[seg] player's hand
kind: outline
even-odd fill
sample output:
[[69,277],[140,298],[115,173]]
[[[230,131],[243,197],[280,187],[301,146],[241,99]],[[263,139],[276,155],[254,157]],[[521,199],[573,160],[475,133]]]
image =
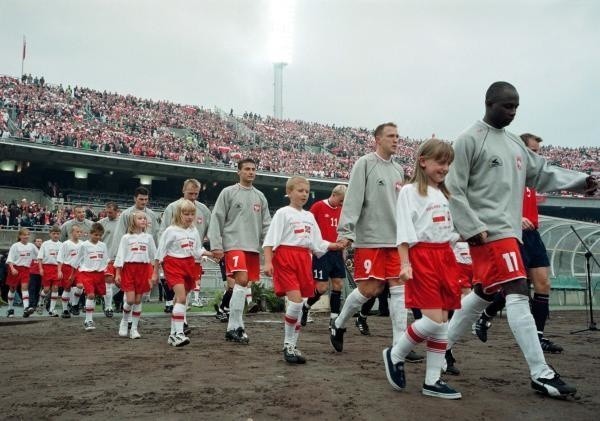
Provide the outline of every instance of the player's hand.
[[211,250],[213,258],[218,261],[220,261],[224,256],[224,251],[219,249]]
[[522,226],[522,230],[534,230],[535,228],[534,224],[527,218],[523,216],[521,226]]
[[341,247],[345,249],[349,247],[352,243],[351,239],[343,238],[337,241],[339,242],[336,243],[340,244]]
[[399,275],[399,280],[405,282],[412,278],[412,268],[410,264],[403,264]]
[[11,268],[10,270],[12,275],[14,276],[18,275],[18,271],[15,268]]
[[58,270],[57,275],[58,280],[62,280],[63,276],[62,271],[60,270]]
[[483,231],[483,232],[477,234],[468,239],[467,240],[468,244],[472,246],[475,246],[484,244],[487,238],[487,231]]
[[598,188],[598,179],[594,176],[588,176],[586,180],[586,184],[584,192],[585,192],[585,195],[590,196],[594,195],[597,192]]
[[121,276],[119,275],[115,275],[114,282],[116,286],[120,287],[121,281]]
[[268,263],[270,264],[265,264],[263,268],[263,271],[266,276],[272,277],[273,275],[273,268],[272,264]]
[[39,271],[40,276],[44,277],[42,276],[44,276],[44,271],[42,267]]

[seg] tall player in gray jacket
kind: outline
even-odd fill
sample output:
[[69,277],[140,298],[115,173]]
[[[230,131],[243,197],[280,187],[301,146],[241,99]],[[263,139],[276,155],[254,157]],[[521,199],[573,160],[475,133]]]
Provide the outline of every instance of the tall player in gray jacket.
[[252,185],[256,176],[256,163],[251,159],[246,158],[238,162],[239,183],[222,190],[217,199],[212,213],[208,236],[213,256],[218,259],[225,258],[227,276],[233,277],[235,281],[230,303],[230,314],[225,339],[229,341],[248,344],[249,340],[242,319],[247,286],[249,281],[260,281],[260,249],[271,220],[266,196]]
[[584,174],[549,165],[544,158],[528,150],[519,137],[504,129],[514,120],[519,102],[519,96],[514,86],[506,82],[495,82],[488,89],[485,100],[486,111],[483,121],[478,121],[459,136],[454,145],[455,159],[446,179],[446,184],[451,193],[450,206],[455,226],[459,232],[470,244],[475,284],[473,292],[462,298],[462,309],[455,313],[449,324],[448,337],[448,349],[468,330],[491,300],[494,293],[500,290],[506,295],[507,320],[529,367],[532,389],[554,397],[573,395],[577,390],[563,381],[557,373],[547,365],[538,338],[535,323],[530,311],[526,273],[520,254],[522,202],[525,186],[535,187],[539,191],[567,190],[594,191],[597,185],[595,180]]
[[357,286],[348,296],[338,317],[330,322],[330,339],[335,351],[342,352],[343,346],[344,324],[365,302],[381,293],[386,282],[390,284],[390,313],[394,335],[402,333],[406,328],[406,310],[404,306],[404,283],[399,280],[400,268],[400,261],[396,243],[396,206],[398,194],[404,181],[404,174],[400,165],[392,161],[392,155],[396,153],[399,136],[395,123],[386,123],[378,126],[374,132],[376,150],[358,159],[352,169],[338,228],[338,240],[345,248],[353,242],[355,249],[354,276]]

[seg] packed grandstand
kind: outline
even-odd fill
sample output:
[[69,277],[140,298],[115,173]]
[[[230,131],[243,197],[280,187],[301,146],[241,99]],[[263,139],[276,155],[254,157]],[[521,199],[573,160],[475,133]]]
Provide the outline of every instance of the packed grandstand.
[[[217,165],[231,165],[238,157],[249,155],[256,159],[260,171],[290,174],[301,174],[313,177],[347,179],[353,164],[357,158],[372,150],[371,131],[363,128],[341,127],[297,120],[279,120],[250,113],[239,116],[195,106],[175,104],[167,101],[156,101],[86,88],[47,84],[43,78],[24,76],[21,80],[8,76],[0,76],[0,137],[11,137],[28,141],[116,154],[127,154],[149,158]],[[600,172],[600,147],[581,147],[573,148],[545,145],[541,153],[553,164],[575,170],[595,173]],[[421,140],[401,137],[397,157],[407,173],[411,172],[414,154]]]

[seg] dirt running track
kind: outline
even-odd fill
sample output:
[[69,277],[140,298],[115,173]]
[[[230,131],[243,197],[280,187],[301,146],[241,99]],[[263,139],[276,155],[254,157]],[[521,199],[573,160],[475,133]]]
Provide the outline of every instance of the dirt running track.
[[380,352],[390,342],[389,318],[370,317],[372,337],[361,336],[352,324],[348,325],[344,353],[335,353],[329,342],[326,317],[318,317],[301,332],[299,347],[309,361],[305,366],[287,366],[281,356],[282,328],[280,315],[264,314],[248,317],[247,328],[251,341],[249,346],[234,345],[223,340],[225,325],[212,318],[197,316],[189,320],[193,328],[190,345],[176,350],[166,344],[169,319],[163,316],[143,318],[140,331],[144,338],[137,341],[117,337],[118,317],[111,319],[96,315],[97,331],[84,332],[81,317],[69,319],[30,318],[40,322],[22,324],[23,318],[1,319],[0,324],[0,345],[2,368],[0,379],[0,419],[186,419],[253,420],[274,419],[297,420],[451,419],[458,420],[504,419],[519,420],[591,420],[600,418],[600,332],[569,335],[570,330],[586,327],[585,312],[554,312],[546,333],[566,348],[565,354],[548,356],[548,360],[562,373],[564,378],[578,386],[580,399],[564,401],[543,397],[531,391],[523,359],[510,334],[505,319],[498,320],[490,332],[491,337],[485,345],[470,334],[456,351],[462,374],[448,381],[464,395],[460,401],[446,401],[420,395],[425,364],[409,365],[407,369],[408,388],[403,392],[394,392],[387,383]]

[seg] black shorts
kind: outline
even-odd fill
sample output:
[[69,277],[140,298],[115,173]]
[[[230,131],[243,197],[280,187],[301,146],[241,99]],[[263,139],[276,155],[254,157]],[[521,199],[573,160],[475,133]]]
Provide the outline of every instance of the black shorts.
[[523,243],[521,246],[521,252],[524,265],[527,269],[545,267],[549,267],[550,265],[546,249],[538,230],[522,230],[522,237]]
[[332,278],[346,278],[346,270],[342,251],[328,251],[326,254],[319,258],[313,257],[312,263],[313,273],[313,277],[316,281],[325,282]]

